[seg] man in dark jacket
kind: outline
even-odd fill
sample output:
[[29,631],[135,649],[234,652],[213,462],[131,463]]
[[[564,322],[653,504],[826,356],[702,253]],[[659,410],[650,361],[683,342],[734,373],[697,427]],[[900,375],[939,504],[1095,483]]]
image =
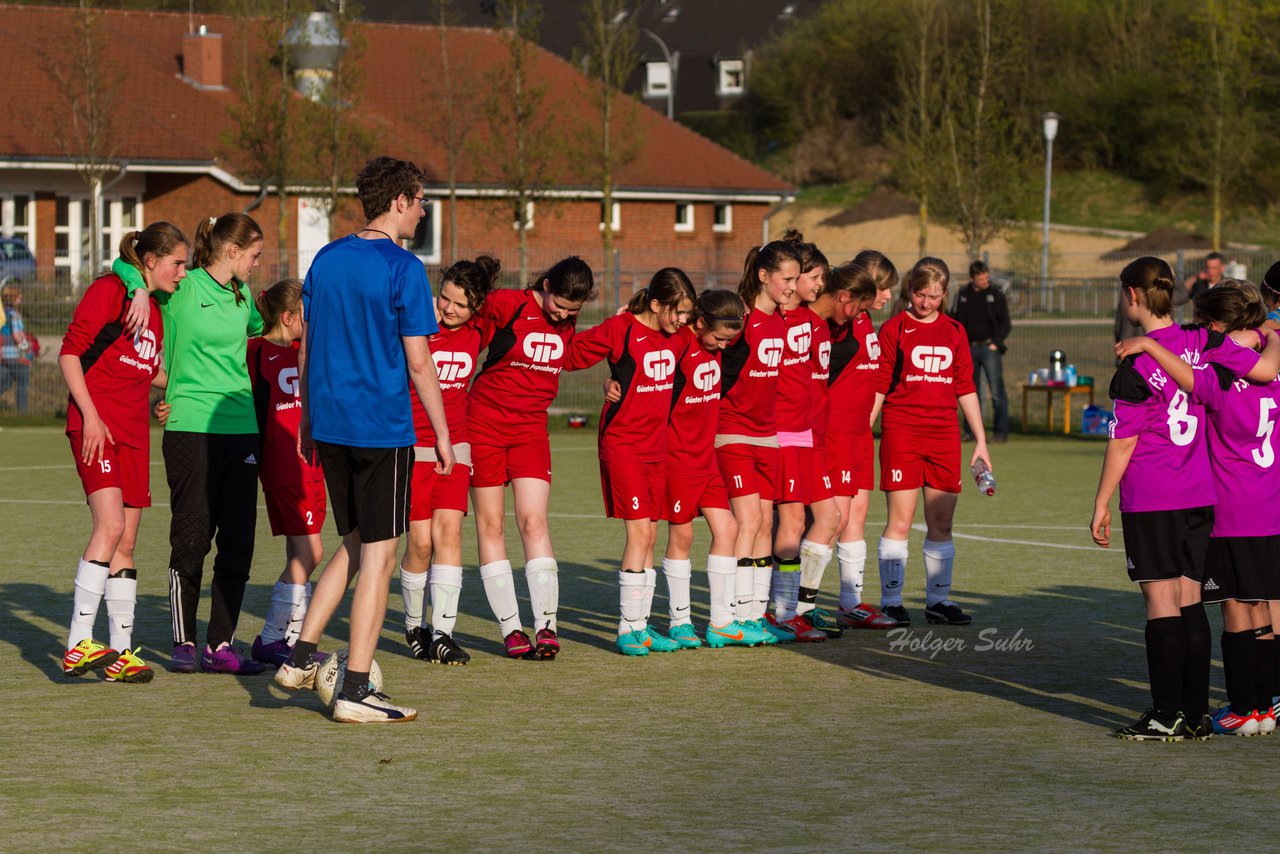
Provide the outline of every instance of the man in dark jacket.
[[993,408],[992,442],[1006,442],[1009,431],[1008,400],[1003,378],[1003,355],[1007,349],[1005,342],[1011,331],[1011,322],[1006,297],[1000,289],[990,287],[990,271],[982,261],[975,261],[969,266],[970,282],[959,291],[951,316],[962,324],[967,331],[974,370],[974,381],[980,401],[982,397],[982,381],[984,374],[990,390]]

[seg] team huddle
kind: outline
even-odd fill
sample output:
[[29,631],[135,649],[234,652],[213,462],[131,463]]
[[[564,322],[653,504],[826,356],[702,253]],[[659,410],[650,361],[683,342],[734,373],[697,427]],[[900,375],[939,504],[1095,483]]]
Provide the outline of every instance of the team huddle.
[[[112,270],[91,284],[69,328],[59,361],[70,392],[67,432],[93,517],[93,532],[79,564],[64,670],[76,676],[102,668],[109,681],[146,682],[154,678],[131,636],[137,584],[132,553],[142,508],[149,506],[149,387],[165,388],[163,453],[171,497],[170,603],[173,619],[172,671],[250,674],[274,667],[276,682],[289,690],[331,685],[335,721],[408,722],[417,712],[389,701],[373,662],[402,533],[409,536],[398,566],[406,640],[418,659],[460,666],[471,658],[453,637],[462,585],[464,516],[474,514],[482,584],[507,657],[549,660],[560,655],[558,568],[548,525],[552,460],[547,421],[563,373],[608,362],[598,436],[604,515],[623,521],[617,650],[628,657],[693,648],[827,641],[850,629],[884,629],[911,624],[903,599],[910,530],[920,494],[924,495],[926,620],[964,626],[971,620],[950,598],[955,551],[950,530],[963,477],[958,406],[977,444],[968,463],[991,469],[965,330],[943,312],[950,272],[940,259],[922,258],[901,280],[904,309],[876,331],[870,319],[901,282],[888,257],[871,250],[835,267],[796,232],[750,250],[738,288],[697,291],[683,270],[660,269],[617,315],[579,332],[576,315],[595,292],[589,265],[566,257],[519,290],[495,287],[500,263],[487,256],[456,262],[442,272],[434,300],[421,261],[399,246],[422,218],[422,173],[404,161],[376,157],[356,179],[367,227],[322,249],[303,280],[280,280],[252,300],[243,284],[262,254],[263,231],[244,213],[202,221],[192,246],[173,225],[158,222],[125,237]],[[259,479],[273,535],[285,538],[286,561],[248,656],[232,645],[253,556]],[[886,494],[888,519],[879,542],[880,606],[863,601],[867,514],[876,469],[872,426],[880,420],[879,487]],[[693,526],[700,515],[708,525],[709,621],[698,629],[692,624]],[[350,647],[337,674],[317,643],[354,578]],[[508,484],[524,560],[531,620],[523,620],[504,530]],[[211,614],[204,648],[197,650],[195,621],[205,557],[215,544]],[[665,633],[654,625],[659,523],[669,531],[661,566],[670,603]],[[343,541],[311,586],[323,556],[320,533],[330,510]],[[836,608],[819,607],[818,590],[834,556],[841,580]],[[93,640],[94,620],[105,597],[110,625],[109,645]]]

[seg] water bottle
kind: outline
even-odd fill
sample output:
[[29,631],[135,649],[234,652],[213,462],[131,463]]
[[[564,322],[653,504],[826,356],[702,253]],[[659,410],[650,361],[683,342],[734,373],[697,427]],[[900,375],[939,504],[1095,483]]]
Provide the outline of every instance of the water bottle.
[[1050,352],[1049,356],[1050,360],[1049,378],[1053,383],[1062,382],[1064,378],[1063,375],[1065,369],[1066,361],[1065,352],[1055,349]]
[[984,460],[978,459],[971,467],[971,473],[980,492],[988,496],[994,496],[996,489],[996,482],[993,474]]
[[1068,387],[1075,387],[1077,383],[1077,372],[1075,364],[1068,364],[1065,369],[1064,374],[1064,379]]

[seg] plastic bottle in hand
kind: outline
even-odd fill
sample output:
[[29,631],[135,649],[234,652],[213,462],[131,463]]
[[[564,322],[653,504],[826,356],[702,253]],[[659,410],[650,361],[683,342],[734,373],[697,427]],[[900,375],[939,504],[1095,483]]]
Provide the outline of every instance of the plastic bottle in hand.
[[994,475],[984,460],[980,459],[971,466],[971,470],[980,493],[990,496],[994,496],[996,489],[996,481]]

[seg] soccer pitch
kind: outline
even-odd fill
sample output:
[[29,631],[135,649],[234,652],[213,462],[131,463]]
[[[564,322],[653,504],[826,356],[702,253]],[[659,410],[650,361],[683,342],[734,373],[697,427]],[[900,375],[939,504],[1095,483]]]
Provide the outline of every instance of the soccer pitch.
[[[0,651],[5,667],[0,723],[2,850],[511,850],[572,851],[948,849],[1263,849],[1278,827],[1271,789],[1280,738],[1215,738],[1208,743],[1134,744],[1107,737],[1148,705],[1141,599],[1125,576],[1121,549],[1097,550],[1086,535],[1103,443],[1023,436],[993,448],[1000,493],[988,500],[967,485],[957,515],[956,601],[975,617],[970,628],[928,627],[923,620],[922,532],[913,533],[906,589],[914,626],[896,647],[884,633],[857,632],[827,643],[760,649],[704,649],[630,660],[614,653],[621,524],[602,519],[593,431],[553,434],[552,530],[561,564],[561,658],[548,663],[505,660],[475,567],[471,530],[457,638],[474,656],[468,667],[438,667],[412,659],[403,640],[396,586],[378,657],[393,699],[420,708],[419,721],[401,726],[338,726],[322,716],[315,694],[288,695],[263,677],[158,674],[150,685],[107,684],[94,675],[73,681],[59,671],[75,563],[88,535],[89,519],[65,439],[56,427],[1,430]],[[144,514],[137,556],[140,582],[136,637],[151,664],[167,663],[170,635],[166,580],[168,514],[162,467],[152,469],[155,506]],[[257,556],[238,636],[246,644],[258,630],[284,553],[260,511]],[[705,535],[700,531],[694,574],[695,625],[706,620]],[[885,517],[881,495],[872,500],[867,594],[876,602],[875,537]],[[1233,781],[1231,810],[1212,809],[1201,794],[1223,772]],[[348,622],[343,608],[321,649],[344,645]],[[1215,627],[1214,702],[1225,699],[1216,640],[1221,621],[1210,608]],[[826,575],[822,603],[831,607],[839,576],[834,564]],[[665,630],[666,595],[660,579],[654,622]],[[521,557],[509,523],[513,563]]]

